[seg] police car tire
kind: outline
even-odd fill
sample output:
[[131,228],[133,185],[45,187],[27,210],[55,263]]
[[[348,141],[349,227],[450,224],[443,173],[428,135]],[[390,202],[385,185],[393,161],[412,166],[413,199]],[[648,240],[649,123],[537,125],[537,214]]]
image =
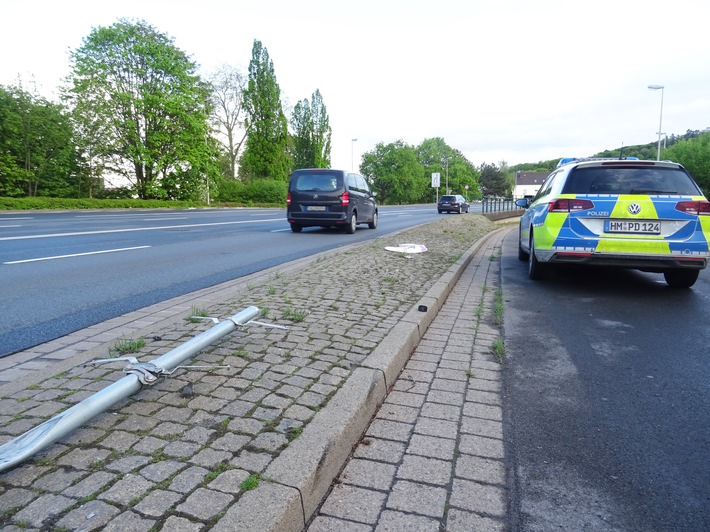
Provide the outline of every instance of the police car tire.
[[539,280],[543,279],[545,268],[543,264],[539,262],[536,256],[534,246],[534,239],[531,234],[530,243],[530,247],[528,265],[528,275],[530,279],[535,280]]
[[523,262],[527,262],[529,259],[529,254],[524,251],[521,244],[521,239],[520,232],[519,230],[518,241],[518,259]]
[[667,284],[673,288],[689,288],[693,286],[698,278],[699,274],[699,270],[671,270],[664,272],[664,277]]

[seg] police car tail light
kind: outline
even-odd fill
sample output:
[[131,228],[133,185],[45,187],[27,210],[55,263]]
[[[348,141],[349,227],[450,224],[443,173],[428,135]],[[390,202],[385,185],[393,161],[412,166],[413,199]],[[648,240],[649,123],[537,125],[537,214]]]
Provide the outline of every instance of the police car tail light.
[[343,193],[340,198],[341,200],[342,206],[348,206],[350,201],[349,196],[349,192],[347,191]]
[[681,212],[689,214],[698,215],[710,215],[710,202],[706,201],[681,201],[676,204],[675,209]]
[[594,205],[592,201],[584,199],[557,199],[549,204],[548,212],[576,212],[594,208]]

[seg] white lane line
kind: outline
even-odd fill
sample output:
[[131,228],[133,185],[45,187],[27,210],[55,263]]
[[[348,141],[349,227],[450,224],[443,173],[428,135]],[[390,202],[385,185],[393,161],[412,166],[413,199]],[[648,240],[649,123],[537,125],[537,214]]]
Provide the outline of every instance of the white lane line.
[[16,225],[0,225],[0,228],[11,228],[22,227],[22,225],[18,225],[20,224]]
[[56,256],[45,257],[30,259],[14,261],[2,262],[6,265],[26,263],[50,260],[83,256],[109,253],[133,250],[149,248],[152,246],[137,246],[139,247],[122,248],[81,253]]
[[277,218],[273,219],[250,220],[227,222],[219,222],[196,224],[188,224],[165,226],[161,226],[107,230],[64,233],[45,234],[7,237],[0,237],[0,241],[4,241],[30,239],[92,235],[143,231],[176,229],[215,226],[270,222],[280,221],[285,222],[285,218]]

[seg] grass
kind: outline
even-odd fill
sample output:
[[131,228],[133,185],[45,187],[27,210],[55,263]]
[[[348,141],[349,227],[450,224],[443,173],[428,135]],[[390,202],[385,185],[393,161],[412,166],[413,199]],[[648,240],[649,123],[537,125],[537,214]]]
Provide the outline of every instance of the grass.
[[498,288],[496,291],[494,298],[494,320],[497,326],[502,327],[503,323],[504,306],[503,305],[503,294],[502,289]]
[[115,354],[124,355],[137,352],[145,346],[145,339],[141,337],[137,339],[131,339],[122,337],[116,341],[116,342],[109,350],[110,353]]
[[260,474],[252,474],[240,484],[240,488],[244,491],[249,491],[254,489],[258,486],[261,479]]
[[492,348],[492,352],[494,356],[499,363],[502,363],[505,355],[505,348],[503,340],[501,338],[497,338],[493,343]]
[[209,313],[203,308],[192,305],[190,315],[186,320],[191,323],[195,323],[203,321],[199,318],[209,317]]
[[289,307],[282,312],[282,318],[290,320],[294,322],[300,322],[304,320],[308,313],[305,309],[294,309],[293,307]]

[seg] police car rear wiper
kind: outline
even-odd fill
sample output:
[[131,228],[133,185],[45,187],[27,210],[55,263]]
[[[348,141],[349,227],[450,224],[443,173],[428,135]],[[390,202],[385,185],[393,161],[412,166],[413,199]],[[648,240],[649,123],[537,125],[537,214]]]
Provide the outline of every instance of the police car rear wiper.
[[669,191],[649,189],[632,189],[629,194],[646,194],[667,195],[671,195],[678,193],[675,191]]

